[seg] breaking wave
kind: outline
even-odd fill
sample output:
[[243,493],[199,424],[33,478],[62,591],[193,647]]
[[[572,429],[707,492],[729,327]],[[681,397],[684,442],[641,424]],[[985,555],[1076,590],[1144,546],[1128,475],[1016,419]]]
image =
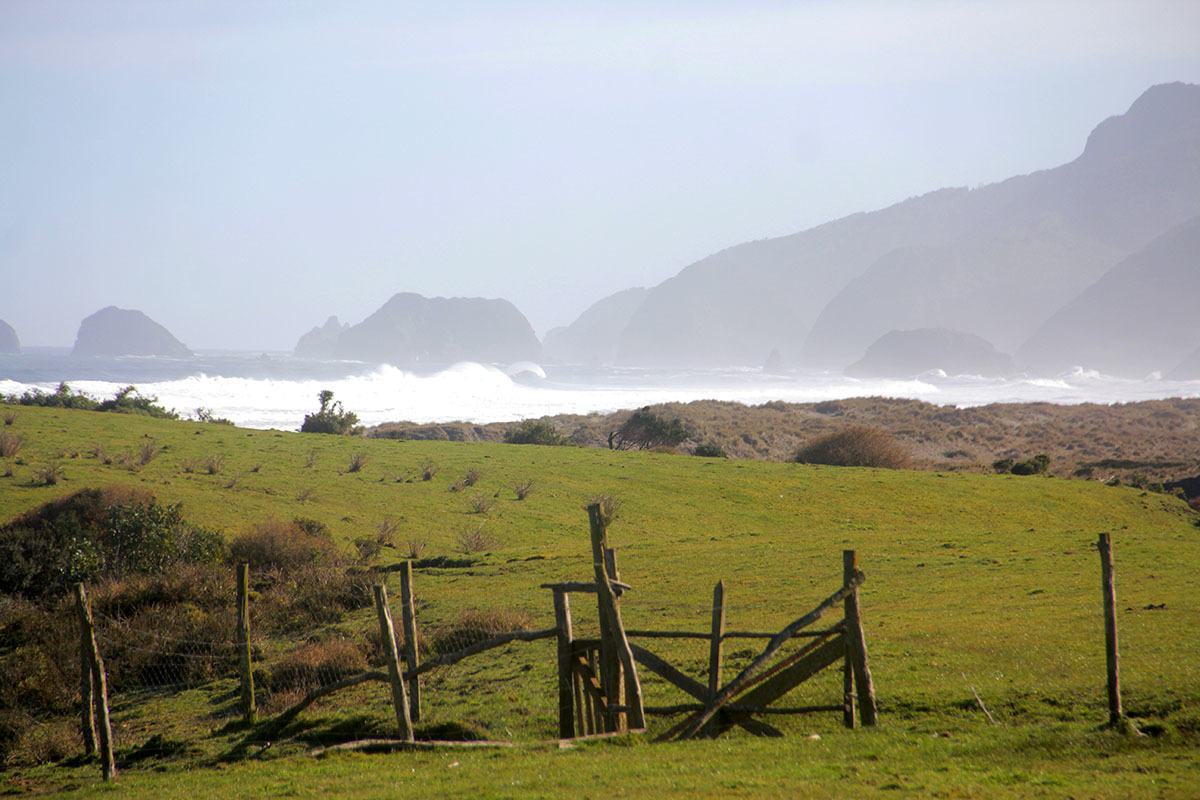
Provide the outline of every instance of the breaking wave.
[[52,373],[21,381],[0,379],[0,393],[19,393],[30,388],[52,389],[61,379],[96,397],[110,396],[123,386],[134,382],[142,393],[157,396],[162,404],[187,416],[201,406],[246,427],[296,429],[305,414],[315,408],[317,392],[328,388],[367,425],[389,421],[442,422],[459,420],[471,422],[509,421],[552,414],[604,412],[656,403],[708,399],[756,404],[772,401],[809,402],[865,396],[909,397],[949,405],[967,406],[1001,402],[1110,403],[1178,396],[1200,397],[1200,382],[1115,379],[1082,368],[1054,378],[989,379],[976,376],[949,376],[937,370],[913,380],[856,379],[820,372],[767,375],[747,370],[662,370],[546,368],[533,364],[515,364],[506,369],[475,363],[460,363],[434,374],[422,375],[390,366],[365,367],[355,374],[321,377],[250,377],[203,373],[159,379],[134,374],[125,380],[73,380],[63,363]]

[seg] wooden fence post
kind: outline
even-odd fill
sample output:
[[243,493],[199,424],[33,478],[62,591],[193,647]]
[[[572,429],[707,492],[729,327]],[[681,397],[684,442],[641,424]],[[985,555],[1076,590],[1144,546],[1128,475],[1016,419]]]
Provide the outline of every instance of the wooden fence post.
[[[723,580],[719,580],[714,586],[712,611],[707,694],[707,702],[712,703],[718,694],[722,681],[723,657],[723,643],[726,619],[725,610],[725,588]],[[707,730],[712,735],[717,735],[721,729],[721,719],[724,715],[719,713],[710,723]]]
[[[845,727],[853,729],[857,726],[857,715],[854,678],[854,649],[849,631],[849,621],[853,612],[849,595],[844,602],[845,611],[843,621],[845,649],[845,654],[843,666],[843,719]],[[855,567],[854,558],[847,558],[847,553],[852,551],[844,551],[843,562],[843,575],[844,585],[848,585],[853,576]]]
[[1102,585],[1104,608],[1108,702],[1109,710],[1109,725],[1118,726],[1124,717],[1120,691],[1118,646],[1116,616],[1115,581],[1111,538],[1107,533],[1101,533],[1098,542],[1102,571]]
[[[592,542],[593,562],[602,630],[601,642],[604,649],[615,652],[624,675],[625,689],[625,705],[627,709],[629,724],[638,729],[645,729],[645,719],[641,688],[634,660],[622,622],[619,608],[608,572],[605,555],[607,544],[606,525],[598,502],[587,507]],[[609,703],[615,702],[610,696]]]
[[376,608],[384,654],[388,669],[389,679],[396,718],[401,738],[410,742],[415,741],[407,694],[396,641],[393,620],[388,603],[386,587],[382,584],[377,584],[373,587]]
[[[850,649],[854,681],[857,691],[859,713],[863,726],[874,726],[877,722],[877,712],[874,687],[869,665],[865,636],[862,626],[857,587],[845,598],[845,633]],[[844,550],[843,555],[844,576],[847,581],[858,572],[857,554],[855,550]]]
[[247,725],[254,724],[256,717],[256,707],[250,635],[249,594],[249,572],[250,566],[248,562],[240,562],[237,566],[237,629],[236,634],[241,676],[241,701],[244,720]]
[[568,594],[562,590],[556,588],[553,592],[554,611],[558,633],[557,640],[558,674],[558,704],[559,738],[564,739],[572,738],[575,734],[575,691],[574,670],[571,663],[573,635]]
[[[606,653],[601,669],[606,677],[606,693],[610,705],[624,706],[626,699],[626,688],[620,659],[615,648],[610,648]],[[615,549],[607,546],[607,536],[605,535],[604,559],[607,575],[611,581],[620,581]],[[612,721],[611,730],[622,731],[628,728],[627,713],[615,710],[611,715]],[[614,605],[619,607],[621,597],[614,592]]]
[[86,755],[91,756],[97,752],[97,735],[95,713],[95,703],[92,690],[91,655],[91,637],[86,610],[82,596],[77,594],[77,608],[80,626],[79,654],[80,658],[81,733],[84,741]]
[[408,686],[411,714],[411,718],[415,723],[421,720],[421,693],[419,676],[414,673],[419,666],[418,636],[415,615],[415,604],[411,558],[405,562],[400,574],[402,601],[402,621],[405,637],[405,657],[410,675]]
[[90,605],[83,582],[75,586],[77,602],[81,610],[81,629],[83,644],[88,651],[89,665],[92,681],[92,695],[98,732],[103,777],[105,781],[112,781],[117,776],[108,703],[107,681],[102,658],[95,636],[94,622]]

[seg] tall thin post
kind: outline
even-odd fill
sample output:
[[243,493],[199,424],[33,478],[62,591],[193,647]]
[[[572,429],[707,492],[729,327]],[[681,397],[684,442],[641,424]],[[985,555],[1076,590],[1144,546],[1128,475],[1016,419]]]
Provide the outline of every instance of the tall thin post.
[[[714,586],[711,622],[707,699],[709,703],[714,701],[721,687],[723,666],[723,643],[726,619],[725,608],[725,588],[723,580],[719,580]],[[718,714],[707,726],[707,731],[711,736],[720,733],[722,714]]]
[[91,655],[91,629],[88,622],[86,609],[82,597],[77,596],[77,608],[80,627],[79,653],[80,661],[81,732],[84,742],[86,756],[95,755],[97,749],[97,734],[95,716],[95,707],[92,690]]
[[[856,686],[860,717],[863,726],[874,726],[877,722],[877,712],[874,687],[870,669],[864,631],[862,627],[858,591],[857,587],[845,598],[845,616],[846,636],[850,646],[854,682]],[[855,550],[845,550],[843,556],[844,576],[854,576],[858,570],[857,554]]]
[[608,573],[604,552],[607,545],[606,525],[599,504],[593,503],[587,507],[589,519],[593,556],[593,562],[601,621],[607,621],[607,632],[602,631],[602,645],[615,650],[624,676],[625,686],[625,705],[628,709],[628,723],[638,729],[645,729],[645,719],[641,687],[631,649],[622,623],[620,611]]
[[236,633],[241,675],[241,702],[244,720],[247,725],[253,725],[256,717],[256,705],[252,661],[250,632],[249,593],[249,572],[250,566],[248,562],[240,562],[237,566],[237,629]]
[[[853,729],[857,726],[857,715],[854,676],[854,648],[852,640],[848,630],[844,633],[845,651],[845,656],[843,660],[843,719],[845,727]],[[844,551],[843,566],[843,585],[848,585],[853,577],[855,567],[854,558],[847,558],[845,554],[852,551]],[[843,627],[848,629],[850,619],[857,607],[851,605],[852,601],[849,595],[844,602],[845,612],[843,622]]]
[[408,680],[408,690],[412,720],[417,723],[421,718],[421,693],[419,676],[414,673],[419,666],[418,636],[415,615],[415,603],[411,560],[406,560],[400,574],[402,602],[402,620],[405,638],[405,656],[410,676]]
[[1115,578],[1113,566],[1113,554],[1110,536],[1103,532],[1099,537],[1098,542],[1102,571],[1102,588],[1104,605],[1108,703],[1109,709],[1109,724],[1115,726],[1120,724],[1124,716],[1120,691],[1118,643],[1116,617]]
[[573,633],[568,594],[564,590],[556,589],[552,592],[557,630],[558,686],[558,704],[559,738],[563,739],[572,738],[575,734],[575,699],[572,660]]
[[109,713],[107,681],[102,658],[95,636],[94,622],[90,605],[84,585],[80,583],[75,585],[77,602],[82,611],[82,630],[89,655],[89,664],[92,681],[92,694],[98,733],[103,778],[106,782],[114,780],[117,774],[114,753],[111,724]]
[[[620,659],[616,648],[608,648],[601,668],[606,677],[606,692],[610,705],[623,706],[626,700],[625,683]],[[604,550],[604,558],[607,575],[611,581],[620,581],[615,549],[605,545]],[[622,731],[628,728],[627,716],[625,712],[615,711],[611,713],[612,722],[611,730]],[[621,597],[614,591],[614,606],[619,607]]]
[[393,621],[388,603],[386,587],[382,584],[377,584],[373,587],[374,596],[384,653],[387,664],[395,714],[401,738],[410,742],[415,740],[407,695],[396,641]]

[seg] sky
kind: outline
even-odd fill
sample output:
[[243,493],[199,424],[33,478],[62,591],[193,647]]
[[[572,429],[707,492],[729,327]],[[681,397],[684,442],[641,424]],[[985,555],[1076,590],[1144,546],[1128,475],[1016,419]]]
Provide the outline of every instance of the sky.
[[0,314],[28,345],[70,346],[81,318],[106,305],[142,309],[194,349],[290,350],[300,335],[332,314],[357,323],[396,292],[509,298],[540,333],[571,321],[594,300],[625,287],[657,284],[699,258],[742,241],[781,235],[946,186],[974,186],[1071,161],[1097,122],[1124,111],[1149,85],[1176,80],[1200,82],[1200,2],[959,2],[649,3],[162,2],[7,0],[0,4]]

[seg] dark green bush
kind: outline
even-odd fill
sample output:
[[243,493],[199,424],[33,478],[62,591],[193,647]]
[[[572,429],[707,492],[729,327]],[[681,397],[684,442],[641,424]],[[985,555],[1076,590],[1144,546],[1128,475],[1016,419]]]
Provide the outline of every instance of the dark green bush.
[[708,442],[697,446],[692,451],[692,455],[700,457],[713,458],[725,458],[728,456],[721,446],[713,442]]
[[32,598],[60,597],[76,582],[118,577],[135,573],[155,573],[175,563],[214,563],[222,558],[225,546],[220,535],[184,521],[180,505],[161,506],[151,494],[118,487],[103,489],[86,489],[44,505],[0,526],[0,591]]
[[685,441],[690,435],[679,416],[669,419],[652,411],[648,406],[633,412],[621,427],[609,435],[609,447],[616,450],[666,448],[674,447]]
[[63,408],[125,413],[141,414],[159,418],[178,419],[178,414],[159,405],[156,397],[152,396],[146,397],[139,394],[134,386],[127,386],[118,391],[114,397],[100,402],[85,393],[73,391],[66,382],[59,384],[54,393],[47,393],[37,389],[32,389],[18,396],[14,394],[0,397],[3,402],[28,406]]
[[548,421],[540,420],[526,420],[507,430],[504,435],[504,442],[510,444],[522,444],[560,446],[569,443]]
[[1045,454],[1039,454],[1028,460],[1012,464],[1009,470],[1013,475],[1031,475],[1042,474],[1047,471],[1050,463],[1050,457]]
[[320,406],[318,411],[305,416],[301,428],[301,432],[343,435],[349,435],[355,433],[358,429],[358,416],[352,412],[345,411],[340,401],[333,401],[334,395],[331,390],[322,390],[318,395]]

